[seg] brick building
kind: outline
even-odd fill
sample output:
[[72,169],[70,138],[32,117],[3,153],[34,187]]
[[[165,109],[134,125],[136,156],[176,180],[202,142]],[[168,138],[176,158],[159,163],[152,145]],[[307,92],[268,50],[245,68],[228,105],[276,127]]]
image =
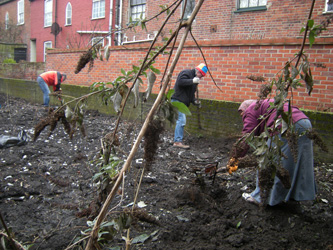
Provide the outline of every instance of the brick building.
[[[21,40],[15,42],[21,42],[26,44],[28,48],[28,54],[27,61],[38,62],[44,62],[47,48],[75,49],[80,48],[86,48],[96,42],[100,42],[105,45],[107,44],[114,45],[113,37],[108,36],[110,30],[115,28],[115,7],[117,1],[93,0],[70,0],[0,0],[0,21],[5,25],[8,21],[18,26],[23,26],[24,28],[21,32]],[[8,29],[4,29],[2,32],[6,33]],[[23,22],[19,21],[20,18],[24,20]]]
[[[249,80],[249,76],[262,76],[268,81],[272,80],[281,70],[287,61],[291,60],[301,47],[303,36],[300,31],[307,21],[311,9],[311,17],[317,25],[329,19],[332,23],[333,5],[332,0],[317,0],[312,7],[312,0],[239,0],[225,1],[205,0],[192,26],[192,33],[202,50],[210,70],[220,91],[208,75],[199,85],[200,98],[221,101],[239,102],[247,98],[255,98],[262,83]],[[109,82],[119,76],[121,69],[129,70],[142,59],[166,17],[166,12],[154,19],[161,12],[161,5],[170,6],[177,1],[169,0],[91,0],[82,1],[76,0],[31,0],[24,3],[31,8],[31,51],[36,51],[36,61],[43,61],[45,48],[50,47],[57,49],[47,51],[46,60],[46,69],[60,70],[68,75],[67,83],[88,86],[97,81]],[[307,95],[306,88],[302,87],[293,93],[296,104],[302,108],[319,111],[333,112],[333,25],[331,24],[316,37],[315,43],[310,49],[307,44],[305,49],[311,63],[315,84],[311,97]],[[74,73],[76,65],[81,55],[90,44],[101,41],[111,46],[111,55],[109,61],[95,60],[94,67],[89,71],[87,67],[78,74]],[[173,77],[174,80],[178,72],[186,68],[192,68],[204,60],[193,39],[189,36]],[[160,44],[176,29],[182,16],[183,1],[157,39]],[[139,17],[149,20],[144,31],[139,27],[129,29],[131,22]],[[157,58],[155,66],[164,72],[168,57],[164,55]],[[183,20],[189,16],[198,0],[189,0]],[[3,7],[20,1],[1,0],[6,3],[0,5],[0,20],[4,20]],[[157,83],[154,88],[155,94],[160,89]],[[183,35],[181,31],[178,40]],[[162,79],[159,75],[157,81]]]
[[[11,53],[0,53],[0,62],[6,58],[11,58],[17,61],[22,60],[29,60],[30,55],[29,51],[30,51],[29,43],[30,39],[30,32],[31,28],[30,23],[30,6],[28,0],[21,0],[17,1],[11,0],[0,0],[0,43],[4,46],[10,46],[15,44],[15,50],[14,55]],[[7,52],[11,50],[7,47]]]

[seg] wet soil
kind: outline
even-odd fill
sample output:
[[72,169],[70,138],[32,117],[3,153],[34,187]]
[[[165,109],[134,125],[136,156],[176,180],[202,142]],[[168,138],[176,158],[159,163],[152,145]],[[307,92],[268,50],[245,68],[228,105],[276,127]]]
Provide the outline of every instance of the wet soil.
[[[207,165],[218,163],[218,169],[227,165],[230,149],[236,138],[202,138],[186,133],[186,142],[192,147],[187,150],[172,147],[172,132],[165,131],[160,135],[154,162],[148,171],[144,171],[141,184],[139,182],[143,167],[142,160],[144,156],[143,143],[141,145],[118,193],[111,203],[107,221],[114,221],[125,227],[130,226],[131,249],[333,249],[332,189],[333,185],[332,172],[333,164],[315,162],[315,172],[318,191],[316,201],[290,202],[272,207],[261,208],[243,200],[242,193],[252,191],[255,187],[255,169],[251,168],[240,169],[231,175],[223,171],[218,172],[215,176],[205,172]],[[32,140],[35,126],[48,113],[43,106],[0,94],[0,135],[17,136],[20,131],[24,130],[30,138],[23,146],[13,146],[0,149],[0,211],[6,225],[13,232],[15,240],[26,246],[32,245],[30,249],[43,249],[55,250],[68,249],[89,227],[90,215],[82,216],[99,194],[98,186],[93,177],[101,171],[98,164],[101,145],[101,138],[114,129],[116,118],[93,111],[86,111],[84,122],[86,138],[77,130],[70,140],[60,122],[50,136],[48,127],[42,131],[36,141]],[[120,143],[116,151],[119,159],[125,160],[141,127],[141,123],[122,121],[118,134]],[[103,245],[101,249],[125,249],[125,242],[122,236],[127,236],[127,230],[113,225],[113,237],[104,235],[108,240],[101,241]],[[134,216],[130,222],[123,212],[131,209],[138,186],[137,203],[142,215]],[[1,223],[0,230],[4,233],[4,225]],[[121,219],[126,223],[119,223]]]

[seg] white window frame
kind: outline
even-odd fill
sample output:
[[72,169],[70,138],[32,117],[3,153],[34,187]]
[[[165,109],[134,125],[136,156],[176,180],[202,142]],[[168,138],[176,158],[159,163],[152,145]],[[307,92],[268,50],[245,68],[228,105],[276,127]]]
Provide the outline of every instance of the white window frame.
[[9,29],[9,14],[10,13],[6,12],[5,17],[5,28],[6,30]]
[[92,19],[106,18],[105,17],[105,0],[93,0],[92,3]]
[[[187,3],[185,11],[183,18],[183,20],[188,20],[190,16],[191,16],[194,9],[196,2],[195,4],[195,0],[187,0]],[[181,15],[183,11],[185,6],[184,7],[185,1],[186,0],[183,0],[182,3],[182,8],[181,8],[182,10]]]
[[52,41],[48,41],[44,42],[44,63],[46,60],[46,52],[47,48],[52,48]]
[[20,25],[24,24],[24,0],[19,0],[17,3],[17,24]]
[[65,25],[67,26],[72,25],[72,6],[70,2],[68,2],[66,6],[65,21]]
[[237,10],[250,10],[263,9],[261,8],[266,9],[267,1],[268,0],[237,0]]
[[134,21],[138,20],[142,17],[143,18],[145,18],[146,0],[130,0],[130,16],[132,21]]
[[97,44],[101,44],[104,48],[104,38],[102,37],[93,37],[91,40],[91,45],[93,46]]
[[50,27],[52,25],[53,5],[53,0],[45,0],[44,3],[44,27]]
[[[332,13],[333,11],[333,1],[331,0],[326,0],[325,1],[325,12],[330,13]],[[330,5],[329,3],[331,1]]]

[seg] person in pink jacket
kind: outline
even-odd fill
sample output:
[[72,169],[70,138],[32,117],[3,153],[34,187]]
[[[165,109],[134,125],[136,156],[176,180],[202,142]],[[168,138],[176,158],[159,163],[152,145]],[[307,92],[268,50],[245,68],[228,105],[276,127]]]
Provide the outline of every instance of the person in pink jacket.
[[49,106],[50,96],[49,98],[50,91],[48,86],[52,86],[53,87],[53,91],[61,91],[60,84],[66,80],[66,74],[63,74],[57,71],[47,71],[38,76],[37,81],[43,93],[43,96],[44,106],[48,107]]
[[[291,200],[299,201],[308,200],[315,200],[316,188],[314,173],[313,145],[311,140],[304,134],[298,138],[298,155],[296,160],[294,160],[293,155],[286,139],[279,134],[278,135],[284,144],[281,149],[284,156],[282,159],[282,166],[289,172],[291,187],[287,189],[282,183],[280,179],[276,176],[275,177],[273,186],[269,192],[268,197],[267,204],[273,206]],[[272,99],[265,99],[258,102],[255,100],[247,100],[242,103],[238,109],[243,121],[243,128],[242,133],[244,134],[252,132],[257,127],[253,134],[258,137],[263,131],[264,133],[265,126],[270,127],[274,126],[277,110],[270,110],[270,103],[275,101]],[[300,110],[296,106],[291,106],[292,112],[292,120],[299,135],[308,130],[312,129],[311,123],[308,117]],[[261,201],[259,184],[258,175],[256,181],[256,189],[250,193],[243,193],[242,197],[247,201],[258,204],[262,202]],[[262,117],[269,115],[265,122],[260,123]],[[288,103],[284,103],[284,111],[288,112]],[[270,138],[267,142],[268,146],[270,143]],[[243,156],[247,153],[245,149]]]

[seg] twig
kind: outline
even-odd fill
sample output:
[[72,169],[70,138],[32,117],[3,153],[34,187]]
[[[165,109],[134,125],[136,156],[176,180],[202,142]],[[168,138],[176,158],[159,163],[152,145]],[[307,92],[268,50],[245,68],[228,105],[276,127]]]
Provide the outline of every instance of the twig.
[[13,248],[13,249],[18,250],[18,248],[17,248],[15,243],[12,237],[10,232],[9,231],[3,218],[1,212],[0,213],[0,219],[3,226],[4,227],[7,234],[7,236],[9,240],[10,244]]
[[192,37],[192,38],[196,44],[198,48],[199,49],[202,56],[207,67],[209,73],[216,87],[223,93],[223,92],[218,86],[213,77],[211,73],[205,57],[203,53],[201,48],[194,37],[191,30],[190,29],[190,33]]

